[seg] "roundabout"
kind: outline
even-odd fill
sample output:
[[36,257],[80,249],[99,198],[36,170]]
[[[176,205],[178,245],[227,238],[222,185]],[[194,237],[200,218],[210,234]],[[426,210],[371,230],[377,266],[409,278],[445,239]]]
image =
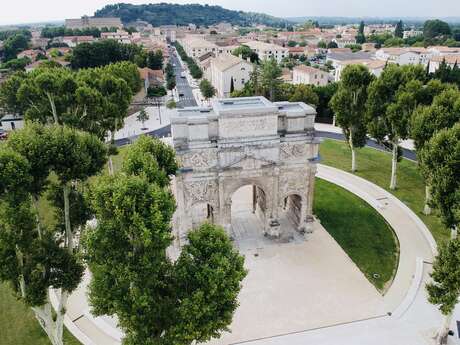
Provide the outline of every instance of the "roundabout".
[[[381,188],[354,175],[326,166],[318,165],[318,177],[338,185],[357,195],[379,212],[392,227],[397,235],[401,250],[398,268],[393,282],[385,295],[381,296],[338,245],[317,222],[310,240],[298,243],[274,244],[261,249],[246,248],[246,264],[251,271],[244,282],[240,298],[240,307],[237,311],[229,334],[224,334],[221,339],[212,341],[211,344],[234,344],[244,342],[251,344],[359,344],[376,343],[376,337],[382,339],[381,344],[388,344],[388,337],[392,336],[391,344],[430,344],[430,338],[441,320],[441,316],[436,308],[426,302],[424,283],[428,278],[430,266],[435,248],[433,239],[423,223],[403,203]],[[84,344],[120,344],[122,333],[115,327],[116,321],[108,318],[92,317],[86,299],[85,288],[88,277],[70,299],[66,323],[69,330]],[[382,197],[388,198],[384,203]]]

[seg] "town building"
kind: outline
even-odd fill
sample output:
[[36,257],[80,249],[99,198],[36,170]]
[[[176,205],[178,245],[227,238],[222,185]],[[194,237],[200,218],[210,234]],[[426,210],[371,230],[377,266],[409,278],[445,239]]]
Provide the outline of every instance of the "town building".
[[77,19],[65,19],[65,27],[71,29],[97,28],[101,29],[104,28],[122,28],[123,26],[120,18],[110,17],[92,17],[84,16]]
[[399,65],[416,65],[421,64],[426,65],[430,59],[432,55],[430,51],[425,48],[410,47],[408,48],[383,48],[376,51],[375,57],[380,60],[386,61],[389,63],[395,63]]
[[72,48],[77,46],[78,44],[85,43],[91,43],[95,41],[95,38],[92,36],[65,36],[60,40],[63,44],[64,42],[67,46]]
[[130,34],[126,31],[118,29],[116,32],[105,32],[101,33],[101,38],[102,40],[109,39],[115,40],[120,43],[127,44],[133,43],[132,42],[132,38]]
[[218,49],[218,46],[211,42],[207,41],[200,37],[195,37],[191,35],[188,35],[184,38],[179,40],[185,51],[188,56],[196,59],[205,54],[209,52],[217,53]]
[[360,64],[366,66],[369,70],[370,73],[377,77],[379,77],[386,65],[386,61],[381,60],[369,59],[364,59],[362,60],[346,60],[338,62],[334,72],[334,81],[336,82],[340,81],[342,72],[345,67],[349,65],[356,64]]
[[239,57],[229,54],[222,54],[210,60],[211,82],[216,90],[218,97],[229,97],[232,91],[234,91],[242,89],[247,81],[248,81],[253,70],[253,65],[249,62]]
[[423,36],[423,31],[415,30],[407,30],[403,31],[403,38],[405,39],[414,37]]
[[278,62],[281,62],[282,59],[289,56],[289,52],[288,48],[287,48],[272,44],[258,41],[250,41],[245,44],[250,47],[254,52],[258,54],[260,60],[267,60],[273,58]]
[[323,86],[329,84],[329,73],[319,69],[304,65],[300,65],[293,68],[293,72],[292,81],[293,84],[305,84],[319,86]]
[[444,62],[451,68],[452,68],[456,65],[460,67],[460,54],[456,54],[458,55],[442,55],[432,57],[429,62],[429,72],[432,73],[436,72],[439,68],[440,64]]
[[34,62],[39,54],[42,52],[38,50],[27,49],[29,50],[25,50],[17,54],[17,58],[19,59],[23,58],[27,58]]

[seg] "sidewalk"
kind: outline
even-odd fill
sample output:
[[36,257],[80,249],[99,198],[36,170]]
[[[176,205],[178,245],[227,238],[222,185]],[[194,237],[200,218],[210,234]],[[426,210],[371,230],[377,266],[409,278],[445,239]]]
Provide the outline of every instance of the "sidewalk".
[[[383,298],[385,310],[393,315],[310,330],[301,330],[293,333],[247,342],[247,344],[260,345],[264,344],[283,345],[311,344],[320,345],[359,345],[363,344],[382,345],[417,345],[430,344],[430,338],[441,324],[441,317],[436,308],[427,303],[424,286],[429,277],[430,265],[423,262],[432,262],[433,254],[436,250],[434,240],[426,227],[417,216],[400,201],[381,188],[357,176],[319,164],[317,176],[341,186],[362,198],[378,211],[394,229],[400,244],[400,260],[396,276],[390,288]],[[121,333],[116,327],[116,322],[113,318],[103,317],[91,317],[85,293],[88,275],[85,280],[69,299],[68,314],[66,325],[73,334],[85,344],[107,345],[120,344]],[[457,344],[455,337],[449,337],[450,344]]]
[[[149,120],[144,123],[146,129],[143,129],[143,124],[139,121],[137,119],[138,112],[131,115],[125,119],[123,128],[122,128],[115,133],[115,140],[124,138],[128,138],[136,136],[146,132],[152,131],[166,126],[170,124],[170,120],[171,116],[175,114],[175,109],[169,109],[164,106],[158,107],[149,106],[144,108],[149,116]],[[159,119],[161,114],[161,120]]]

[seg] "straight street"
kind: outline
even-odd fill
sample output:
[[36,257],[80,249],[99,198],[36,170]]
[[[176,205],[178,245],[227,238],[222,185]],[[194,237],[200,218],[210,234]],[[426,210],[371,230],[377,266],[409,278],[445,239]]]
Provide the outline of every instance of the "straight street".
[[179,95],[179,101],[177,104],[178,108],[197,106],[197,102],[196,102],[192,91],[193,89],[189,84],[187,78],[181,76],[185,76],[185,68],[181,64],[178,57],[175,49],[172,46],[170,49],[170,59],[173,66],[176,77],[176,88]]

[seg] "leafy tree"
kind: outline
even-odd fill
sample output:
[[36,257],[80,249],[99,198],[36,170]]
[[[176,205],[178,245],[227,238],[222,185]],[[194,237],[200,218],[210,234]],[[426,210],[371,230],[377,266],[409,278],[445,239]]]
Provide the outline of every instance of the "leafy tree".
[[172,99],[168,101],[167,100],[166,107],[169,109],[175,109],[177,107],[177,103]]
[[327,44],[327,48],[330,49],[338,48],[338,46],[336,42],[335,41],[331,41]]
[[260,83],[262,88],[271,101],[275,101],[275,96],[279,89],[282,82],[281,78],[282,74],[282,70],[275,59],[271,58],[262,62],[260,72]]
[[325,41],[321,40],[322,41],[319,41],[317,45],[319,47],[317,48],[321,48],[323,49],[327,48],[327,43]]
[[207,79],[203,79],[200,83],[199,87],[202,94],[205,99],[207,100],[210,98],[214,97],[215,93],[216,95],[216,91],[215,89],[212,85]]
[[[421,105],[417,107],[411,117],[410,132],[411,137],[414,141],[417,152],[420,153],[421,151],[437,131],[446,128],[450,128],[460,120],[460,94],[458,89],[449,84],[444,84],[436,80],[432,80],[427,85],[425,89],[428,94],[426,103],[431,105]],[[430,187],[427,183],[426,188],[426,193],[424,213],[429,215],[431,211],[429,204],[431,198]],[[431,171],[426,171],[422,170],[423,175],[427,174]],[[428,176],[424,176],[426,181],[428,181]]]
[[8,60],[16,59],[18,53],[28,48],[28,38],[24,35],[22,33],[18,33],[6,39],[5,43],[4,41],[3,52],[5,61],[10,61]]
[[426,40],[427,39],[431,39],[436,38],[440,36],[447,36],[451,34],[451,30],[449,24],[440,20],[436,19],[434,20],[429,20],[425,21],[423,29],[423,34]]
[[312,85],[311,85],[300,84],[296,85],[295,90],[291,97],[289,99],[290,102],[302,102],[315,106],[318,104],[319,100],[318,95],[316,94]]
[[288,41],[287,45],[289,46],[287,47],[293,47],[297,46],[297,42],[295,41],[291,41],[293,40],[289,41]]
[[367,90],[373,78],[367,67],[360,65],[349,65],[343,70],[337,91],[332,98],[330,103],[336,117],[336,123],[342,128],[352,153],[352,172],[356,172],[357,168],[356,163],[356,148],[364,147],[366,143],[366,121],[365,110],[367,99]]
[[87,255],[86,259],[94,276],[89,287],[90,302],[96,315],[117,315],[120,326],[125,332],[124,344],[190,344],[194,341],[203,342],[219,336],[222,331],[227,329],[237,305],[237,296],[241,287],[241,281],[246,274],[243,265],[243,259],[233,247],[231,241],[222,229],[206,224],[188,235],[189,243],[182,248],[182,252],[176,262],[172,262],[165,251],[172,243],[170,224],[175,206],[174,198],[166,187],[170,182],[154,170],[172,171],[172,166],[155,154],[143,155],[145,146],[153,146],[160,149],[158,153],[165,151],[149,138],[143,136],[135,145],[134,152],[128,152],[129,161],[121,174],[99,178],[90,193],[91,206],[98,221],[96,228],[87,230],[84,241]]
[[437,305],[444,316],[444,322],[441,327],[436,336],[436,344],[447,344],[448,333],[454,309],[458,301],[460,288],[460,241],[456,239],[440,245],[438,254],[433,264],[433,271],[430,275],[433,281],[427,284],[426,287],[428,294],[428,301],[432,304]]
[[161,70],[163,67],[163,54],[161,50],[158,50],[154,51],[149,51],[147,57],[147,67],[152,69],[155,70]]
[[404,40],[398,37],[393,37],[386,40],[385,39],[384,46],[387,47],[399,47],[404,45],[405,44]]
[[358,33],[356,37],[356,43],[361,44],[366,42],[366,40],[364,32],[364,28],[365,26],[363,21],[361,21],[360,24],[358,31]]
[[104,66],[115,62],[126,61],[134,62],[139,55],[142,54],[142,47],[135,44],[124,44],[114,40],[103,40],[90,43],[81,43],[73,49],[71,61],[71,65],[73,69],[88,68]]
[[453,127],[438,131],[422,149],[420,155],[420,166],[425,177],[427,177],[432,192],[431,205],[438,209],[442,220],[446,227],[451,228],[451,238],[456,238],[457,234],[457,230],[460,220],[460,124],[456,123]]
[[403,38],[404,34],[404,26],[402,20],[400,20],[396,25],[394,35],[396,37]]
[[143,108],[138,114],[136,119],[142,123],[142,127],[145,128],[145,120],[146,122],[149,118],[149,116],[145,109]]
[[145,136],[141,136],[135,143],[131,145],[125,156],[122,167],[122,171],[129,175],[141,175],[147,179],[150,183],[155,183],[162,187],[169,185],[169,176],[175,175],[178,169],[178,165],[175,156],[174,150],[169,146],[158,139]]
[[249,46],[245,45],[242,45],[236,49],[231,53],[236,56],[241,56],[245,61],[249,58],[252,63],[259,63],[259,58],[258,54],[253,51]]
[[433,73],[431,74],[431,78],[438,79],[443,82],[447,83],[451,83],[455,84],[460,87],[460,67],[456,64],[452,67],[451,67],[443,60],[440,64],[438,69]]
[[350,48],[354,54],[355,51],[356,52],[361,51],[362,47],[360,44],[349,44],[345,45],[345,48]]
[[324,86],[315,86],[314,89],[315,92],[318,96],[318,103],[316,108],[317,114],[317,118],[325,118],[330,119],[333,123],[334,116],[334,112],[330,105],[330,101],[333,96],[336,92],[338,87],[338,83],[331,83]]
[[234,84],[234,80],[232,75],[231,79],[230,88],[230,93],[233,93],[235,91]]
[[[54,125],[47,128],[37,123],[27,124],[25,128],[12,133],[5,145],[0,148],[0,239],[0,279],[9,282],[21,300],[33,310],[42,327],[53,345],[62,345],[63,323],[68,295],[78,286],[84,270],[74,246],[74,236],[89,218],[89,213],[82,208],[81,197],[74,188],[76,179],[82,184],[85,179],[99,171],[106,160],[104,144],[89,134]],[[39,199],[47,191],[53,191],[52,203],[56,211],[57,225],[43,224],[40,216]],[[49,296],[49,288],[59,289],[59,305],[54,315]],[[58,177],[59,186],[49,185],[48,178],[52,174]],[[13,181],[11,173],[15,175]]]
[[419,104],[423,102],[423,83],[426,77],[424,67],[411,65],[401,66],[390,64],[385,68],[380,77],[371,82],[368,91],[367,111],[368,121],[368,132],[382,144],[392,147],[392,169],[390,189],[396,189],[396,177],[397,163],[400,156],[399,141],[406,139],[409,133],[409,126],[411,114]]
[[30,63],[31,63],[31,60],[27,57],[22,57],[24,58],[14,59],[10,60],[0,65],[1,70],[2,69],[9,69],[15,71],[24,71],[26,66]]
[[176,81],[174,76],[173,78],[169,78],[167,79],[166,88],[169,90],[173,90],[176,86]]
[[147,90],[147,97],[152,98],[156,98],[165,96],[167,93],[166,89],[162,86],[149,86]]

